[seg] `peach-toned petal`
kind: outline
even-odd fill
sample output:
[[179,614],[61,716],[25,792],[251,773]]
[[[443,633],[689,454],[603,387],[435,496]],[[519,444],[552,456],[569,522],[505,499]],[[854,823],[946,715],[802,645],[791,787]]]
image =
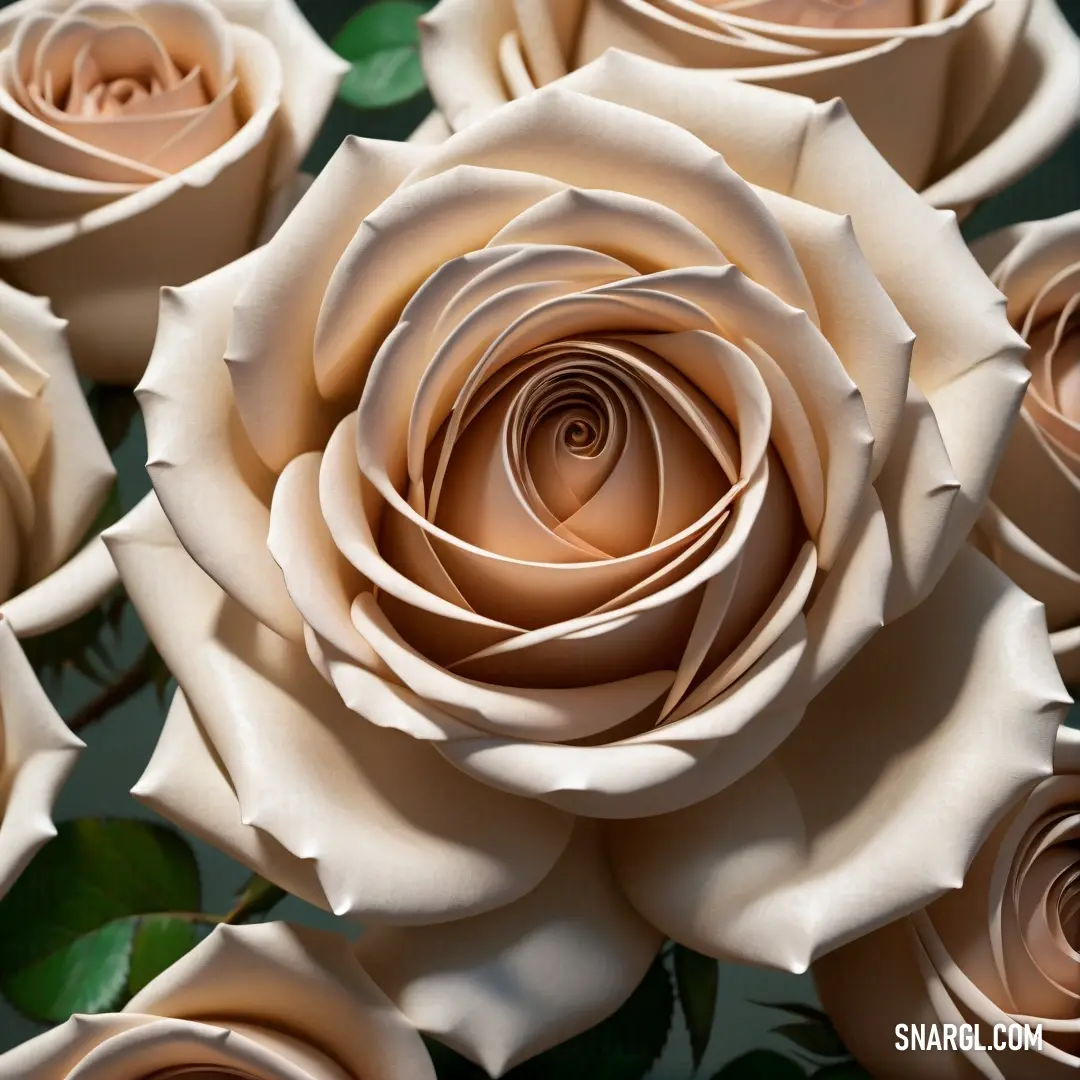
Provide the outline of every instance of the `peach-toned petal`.
[[500,789],[526,795],[582,816],[618,819],[668,813],[715,793],[755,768],[789,734],[804,710],[803,686],[795,676],[806,645],[805,625],[800,617],[793,621],[749,672],[689,717],[607,745],[566,746],[505,739],[456,739],[434,744],[440,752],[466,773]]

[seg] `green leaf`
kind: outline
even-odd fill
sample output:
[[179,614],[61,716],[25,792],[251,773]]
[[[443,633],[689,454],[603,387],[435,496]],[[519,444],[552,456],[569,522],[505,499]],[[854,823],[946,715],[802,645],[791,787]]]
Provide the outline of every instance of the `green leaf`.
[[811,1075],[814,1080],[872,1080],[871,1074],[852,1058],[845,1061],[830,1063],[823,1066]]
[[778,1034],[810,1053],[823,1058],[848,1057],[849,1052],[831,1024],[825,1024],[814,1020],[800,1023],[783,1024],[772,1029],[774,1033]]
[[139,407],[133,391],[129,388],[102,384],[93,384],[87,394],[87,400],[99,431],[107,448],[111,453],[119,447],[126,437],[133,419],[139,412]]
[[134,995],[159,974],[192,949],[198,938],[195,926],[188,920],[172,918],[166,915],[151,915],[139,920],[135,931],[131,950],[127,987],[128,996]]
[[799,1002],[766,1002],[752,1001],[751,1003],[760,1007],[778,1010],[808,1020],[813,1021],[828,1027],[832,1027],[831,1021],[824,1011],[808,1004]]
[[289,895],[286,891],[256,874],[253,874],[236,896],[233,914],[230,922],[243,923],[269,913],[274,907]]
[[712,1076],[712,1080],[805,1080],[806,1075],[801,1066],[791,1059],[773,1050],[761,1049],[748,1052],[730,1061]]
[[143,916],[164,912],[197,912],[200,904],[200,882],[195,856],[181,835],[164,826],[132,820],[110,819],[82,819],[58,824],[58,835],[44,846],[0,903],[0,992],[26,1017],[48,1023],[62,1022],[74,1012],[101,1012],[117,1007],[125,997],[130,978],[143,979],[155,956],[158,963],[168,954],[175,960],[180,938],[174,929],[155,928],[138,945],[139,972],[132,973],[133,951],[145,928]]
[[676,943],[673,952],[673,964],[676,983],[688,1030],[695,1069],[699,1067],[708,1045],[713,1023],[718,989],[719,968],[715,960]]
[[376,109],[402,103],[425,89],[425,79],[419,57],[419,32],[416,20],[434,4],[417,0],[379,0],[352,17],[331,43],[334,50],[352,64],[338,93],[342,100],[359,109]]

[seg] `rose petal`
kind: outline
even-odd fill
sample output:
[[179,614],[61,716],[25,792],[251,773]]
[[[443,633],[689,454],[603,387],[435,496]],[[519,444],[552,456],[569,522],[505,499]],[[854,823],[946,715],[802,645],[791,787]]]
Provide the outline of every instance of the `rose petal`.
[[41,845],[56,834],[50,815],[53,803],[84,745],[71,731],[56,712],[41,688],[6,619],[0,616],[0,757],[6,778],[4,803],[0,815],[0,897],[7,891]]
[[[990,828],[1016,795],[1035,779],[1050,772],[1054,736],[1067,701],[1042,634],[1042,609],[1012,585],[989,562],[965,548],[926,603],[880,632],[813,703],[793,735],[755,772],[713,798],[677,813],[620,826],[615,854],[617,871],[637,909],[673,938],[709,954],[801,971],[817,956],[956,887]],[[913,669],[923,674],[914,684],[908,675]],[[876,854],[889,850],[887,866]],[[830,784],[819,783],[825,767]]]
[[[156,501],[151,497],[107,534],[107,542],[144,624],[184,691],[237,794],[242,821],[271,834],[296,857],[313,861],[322,888],[335,912],[398,921],[463,916],[496,907],[522,895],[546,874],[565,844],[572,822],[549,808],[504,796],[468,781],[438,758],[431,748],[398,734],[360,723],[312,668],[304,652],[258,623],[230,599],[186,556]],[[404,789],[392,779],[403,774],[413,778]]]
[[[148,470],[163,508],[177,526],[186,548],[202,568],[230,594],[271,628],[297,641],[301,635],[300,619],[286,589],[280,571],[265,545],[270,523],[269,501],[274,480],[244,435],[223,357],[233,304],[257,265],[258,254],[253,254],[188,286],[163,291],[160,327],[154,352],[136,393],[144,413],[148,446]],[[218,527],[223,520],[231,522],[228,529]]]
[[608,745],[567,746],[503,739],[453,739],[432,744],[460,769],[496,788],[526,795],[581,816],[618,819],[670,813],[726,787],[756,767],[790,733],[805,709],[804,684],[795,677],[807,642],[802,615],[795,617],[751,671],[691,716]]
[[[511,104],[489,120],[435,149],[429,162],[409,179],[412,185],[462,164],[503,170],[541,163],[546,175],[562,185],[616,190],[665,204],[703,232],[737,266],[784,301],[814,315],[814,299],[787,240],[752,190],[721,156],[674,125],[653,121],[649,109],[638,111],[566,91],[560,83]],[[572,127],[565,122],[568,115],[576,117]],[[641,169],[641,161],[650,161],[650,169]]]
[[471,919],[412,929],[380,928],[362,934],[356,952],[374,979],[413,1023],[475,1060],[496,1078],[516,1064],[587,1029],[616,1010],[637,986],[660,946],[660,936],[633,912],[622,897],[606,865],[601,828],[594,823],[578,822],[568,848],[544,881],[523,898],[495,912]]
[[299,167],[310,150],[336,97],[338,88],[349,68],[349,63],[335,53],[316,31],[293,0],[269,0],[256,4],[235,0],[215,0],[231,22],[249,27],[268,38],[281,58],[283,79],[278,116],[278,133],[268,180],[271,191],[280,188]]
[[152,756],[131,794],[145,805],[244,865],[258,866],[263,876],[310,903],[328,910],[331,905],[321,887],[312,862],[295,857],[268,833],[241,821],[241,809],[227,773],[194,714],[182,690],[177,689],[167,713],[165,723]]
[[311,357],[320,299],[337,260],[365,218],[426,155],[397,144],[348,137],[252,267],[251,275],[235,296],[225,353],[238,411],[254,448],[268,467],[278,472],[290,459],[303,451],[322,447],[336,418],[318,394]]
[[92,610],[119,584],[119,575],[99,534],[51,574],[0,605],[0,616],[7,620],[19,637],[32,637],[60,629]]

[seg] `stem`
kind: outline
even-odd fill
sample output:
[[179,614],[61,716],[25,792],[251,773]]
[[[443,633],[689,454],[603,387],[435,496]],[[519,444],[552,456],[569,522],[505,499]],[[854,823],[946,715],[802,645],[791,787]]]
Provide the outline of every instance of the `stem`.
[[153,661],[157,658],[153,646],[148,644],[142,651],[134,663],[120,674],[117,679],[105,687],[73,716],[68,721],[69,728],[75,732],[101,719],[109,712],[129,699],[145,686],[153,682]]
[[268,914],[271,909],[288,895],[283,889],[257,875],[253,875],[239,895],[233,908],[219,920],[227,924],[240,924],[260,915]]
[[170,918],[196,923],[202,923],[216,925],[226,921],[226,917],[223,916],[199,912],[173,912],[171,911],[159,913]]

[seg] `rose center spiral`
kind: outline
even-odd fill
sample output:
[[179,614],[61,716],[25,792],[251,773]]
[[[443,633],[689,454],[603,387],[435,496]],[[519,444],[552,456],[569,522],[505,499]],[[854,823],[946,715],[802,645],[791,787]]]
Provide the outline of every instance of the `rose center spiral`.
[[566,425],[564,432],[564,441],[571,450],[582,450],[589,446],[596,438],[596,430],[592,424],[580,418],[575,418]]

